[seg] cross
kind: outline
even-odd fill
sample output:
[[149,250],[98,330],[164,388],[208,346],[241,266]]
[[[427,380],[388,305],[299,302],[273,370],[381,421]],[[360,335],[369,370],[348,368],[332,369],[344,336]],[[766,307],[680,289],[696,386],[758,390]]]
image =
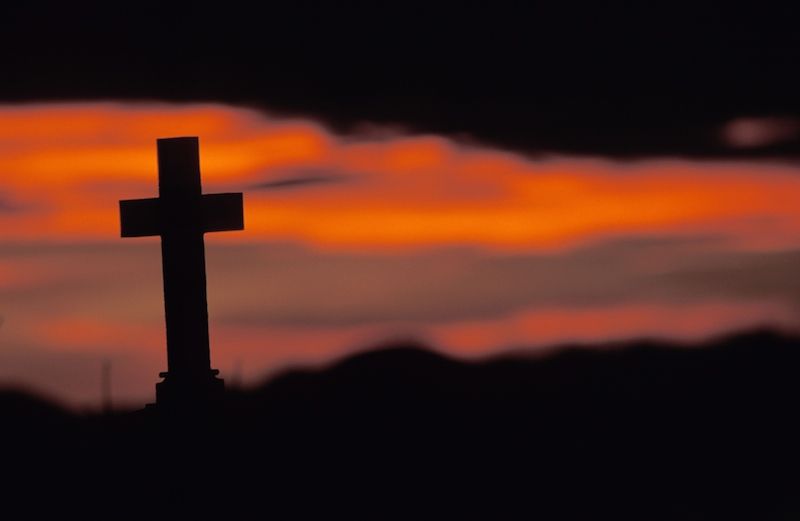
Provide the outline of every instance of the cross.
[[204,232],[243,230],[243,198],[241,193],[202,194],[199,163],[199,146],[197,137],[178,137],[157,140],[159,188],[159,198],[120,201],[121,237],[161,236],[162,264],[166,325],[168,371],[159,374],[165,380],[156,385],[157,405],[163,406],[200,404],[219,396],[223,388],[223,381],[217,378],[218,371],[211,369],[209,340],[204,247]]

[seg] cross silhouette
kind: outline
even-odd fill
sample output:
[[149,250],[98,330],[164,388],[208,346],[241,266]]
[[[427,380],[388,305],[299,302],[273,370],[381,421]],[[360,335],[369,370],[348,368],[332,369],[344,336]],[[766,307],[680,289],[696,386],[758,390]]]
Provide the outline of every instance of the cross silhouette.
[[120,201],[121,237],[161,236],[162,264],[166,321],[168,371],[159,374],[165,380],[156,385],[157,405],[162,406],[203,404],[217,397],[223,390],[223,380],[217,378],[218,370],[211,369],[209,341],[204,246],[204,233],[216,231],[243,230],[243,200],[242,193],[202,194],[199,163],[199,145],[197,137],[178,137],[157,140],[159,185],[159,198]]

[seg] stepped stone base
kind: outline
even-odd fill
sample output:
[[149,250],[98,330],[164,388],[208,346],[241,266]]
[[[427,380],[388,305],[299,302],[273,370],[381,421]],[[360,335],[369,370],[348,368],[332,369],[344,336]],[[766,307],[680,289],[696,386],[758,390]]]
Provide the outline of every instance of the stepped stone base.
[[224,380],[217,377],[220,371],[213,369],[207,372],[196,374],[176,374],[168,372],[163,372],[158,375],[165,380],[156,384],[156,403],[147,406],[160,409],[176,409],[185,410],[204,409],[220,403],[224,393]]

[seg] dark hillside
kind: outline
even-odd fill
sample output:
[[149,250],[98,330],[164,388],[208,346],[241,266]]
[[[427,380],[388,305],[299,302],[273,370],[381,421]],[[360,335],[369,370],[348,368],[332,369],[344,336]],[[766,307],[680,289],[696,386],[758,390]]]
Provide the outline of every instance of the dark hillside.
[[48,515],[75,510],[85,516],[158,518],[166,515],[283,518],[359,515],[380,518],[519,517],[545,519],[797,519],[800,515],[800,447],[795,411],[800,389],[800,340],[763,330],[693,347],[648,343],[565,350],[542,360],[514,354],[473,363],[448,359],[416,346],[400,346],[359,354],[317,371],[290,371],[253,390],[229,392],[223,409],[204,418],[173,418],[146,411],[109,416],[77,417],[20,394],[0,393],[0,414],[4,418],[6,494],[34,514]]

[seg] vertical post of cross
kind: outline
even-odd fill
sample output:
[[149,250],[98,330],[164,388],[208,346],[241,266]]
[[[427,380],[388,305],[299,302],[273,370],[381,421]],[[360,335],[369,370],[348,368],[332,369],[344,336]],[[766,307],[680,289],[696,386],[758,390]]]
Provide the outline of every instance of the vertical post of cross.
[[198,141],[194,138],[158,139],[159,195],[162,211],[162,239],[161,243],[168,354],[168,371],[166,377],[189,382],[206,379],[211,370],[209,341],[204,242],[201,211],[202,205]]

